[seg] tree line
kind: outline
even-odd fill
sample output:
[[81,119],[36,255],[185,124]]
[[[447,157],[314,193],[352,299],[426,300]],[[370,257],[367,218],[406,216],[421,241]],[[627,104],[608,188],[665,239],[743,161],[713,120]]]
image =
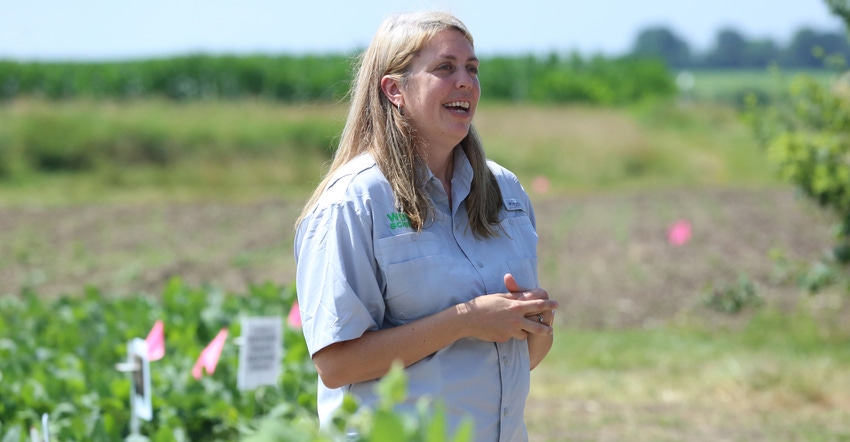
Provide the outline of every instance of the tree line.
[[632,46],[630,54],[638,57],[653,57],[663,59],[669,67],[675,69],[759,69],[775,65],[787,69],[816,69],[843,65],[845,60],[850,60],[850,43],[847,32],[843,29],[833,30],[820,30],[808,27],[799,28],[787,43],[783,45],[770,38],[753,38],[732,27],[721,28],[716,34],[712,44],[707,50],[697,51],[682,37],[666,26],[651,26],[639,32]]
[[[586,56],[576,53],[482,58],[482,92],[491,99],[518,102],[582,102],[600,104],[619,104],[675,95],[675,86],[668,69],[761,69],[774,65],[791,69],[813,69],[842,64],[850,57],[850,43],[844,30],[827,31],[801,27],[785,46],[770,39],[750,38],[734,28],[721,29],[717,34],[713,45],[704,52],[695,51],[686,40],[665,26],[647,27],[638,34],[630,51],[622,56]],[[0,60],[0,101],[23,97],[62,99],[82,97],[127,99],[156,96],[179,99],[260,97],[284,102],[333,101],[344,98],[350,79],[354,54],[314,56],[267,55],[223,56],[196,54],[169,58],[115,62],[21,62]]]

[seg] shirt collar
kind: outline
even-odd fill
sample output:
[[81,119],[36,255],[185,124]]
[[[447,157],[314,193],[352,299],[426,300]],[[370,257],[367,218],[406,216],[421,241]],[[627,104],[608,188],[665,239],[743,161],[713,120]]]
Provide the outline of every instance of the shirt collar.
[[[451,184],[452,190],[452,197],[453,207],[451,207],[452,212],[456,211],[461,202],[468,196],[471,188],[473,173],[472,166],[466,154],[460,146],[453,150],[454,162],[454,166]],[[439,181],[429,168],[426,167],[427,181],[427,187],[433,201],[436,202],[446,201],[447,198]]]
[[452,200],[458,203],[466,198],[470,192],[473,176],[473,172],[472,165],[463,149],[459,146],[454,149],[454,166],[452,182]]

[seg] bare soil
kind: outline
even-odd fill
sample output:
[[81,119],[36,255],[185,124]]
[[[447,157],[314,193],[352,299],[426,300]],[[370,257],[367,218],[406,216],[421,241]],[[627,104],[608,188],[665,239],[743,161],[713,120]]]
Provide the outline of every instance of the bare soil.
[[[831,219],[786,188],[747,190],[683,190],[575,196],[534,195],[540,243],[539,260],[541,285],[561,302],[560,320],[573,325],[607,327],[644,325],[668,319],[681,312],[691,310],[713,289],[734,283],[742,276],[751,280],[765,300],[778,303],[793,302],[799,291],[793,284],[777,284],[782,264],[770,256],[780,255],[793,262],[808,263],[823,255],[832,244]],[[189,284],[217,286],[238,293],[250,285],[269,281],[288,285],[294,277],[293,226],[302,202],[269,201],[247,204],[202,203],[143,205],[93,205],[66,207],[0,207],[0,294],[14,294],[27,287],[44,296],[81,293],[87,286],[96,287],[106,295],[159,292],[167,279],[178,276]],[[692,226],[692,239],[681,247],[668,244],[667,229],[677,220],[687,220]]]
[[[757,294],[766,302],[777,307],[790,307],[796,304],[801,291],[789,273],[808,266],[828,253],[834,243],[832,219],[822,210],[795,196],[793,190],[783,188],[750,190],[686,190],[541,200],[536,205],[540,242],[541,283],[563,304],[558,313],[569,324],[600,327],[645,326],[669,320],[679,313],[691,312],[704,306],[704,299],[715,290],[736,286],[742,277],[752,282]],[[679,219],[691,225],[691,240],[677,247],[668,241],[668,230]]]

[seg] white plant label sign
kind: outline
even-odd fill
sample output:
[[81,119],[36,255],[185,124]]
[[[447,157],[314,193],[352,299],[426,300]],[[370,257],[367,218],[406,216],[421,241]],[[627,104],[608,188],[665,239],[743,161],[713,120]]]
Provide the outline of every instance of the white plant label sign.
[[135,338],[128,342],[128,364],[132,366],[131,377],[132,381],[130,397],[133,411],[138,418],[148,421],[152,420],[152,410],[150,368],[149,364],[147,344],[144,339]]
[[260,386],[267,385],[272,386],[276,385],[282,370],[283,338],[282,318],[278,317],[246,317],[242,321],[241,345],[239,351],[239,360],[237,385],[240,390],[248,390]]

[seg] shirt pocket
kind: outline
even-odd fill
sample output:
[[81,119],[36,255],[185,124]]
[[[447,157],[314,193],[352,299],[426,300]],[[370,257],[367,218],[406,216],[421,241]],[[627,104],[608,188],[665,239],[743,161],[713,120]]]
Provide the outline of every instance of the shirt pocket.
[[376,241],[375,252],[375,256],[379,265],[384,266],[410,261],[438,254],[441,248],[439,239],[436,234],[429,232],[410,232],[379,239]]
[[500,238],[501,246],[506,247],[505,251],[514,257],[533,258],[537,258],[537,252],[538,236],[534,227],[528,215],[524,212],[511,213],[513,216],[503,219],[500,223],[500,233],[503,238]]
[[384,282],[384,297],[386,305],[386,320],[392,325],[403,324],[429,315],[446,308],[451,300],[440,294],[445,292],[446,277],[450,277],[452,265],[445,256],[441,256],[442,246],[438,236],[429,232],[403,234],[377,240],[376,256]]

